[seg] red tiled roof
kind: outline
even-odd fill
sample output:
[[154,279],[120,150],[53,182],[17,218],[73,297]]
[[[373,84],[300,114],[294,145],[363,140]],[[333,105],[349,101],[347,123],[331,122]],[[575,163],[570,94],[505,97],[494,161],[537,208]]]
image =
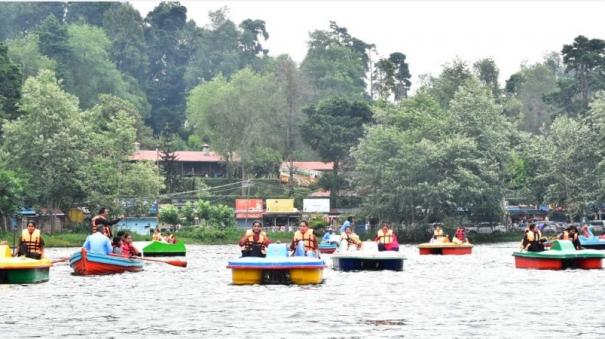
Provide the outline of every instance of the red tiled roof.
[[[183,162],[223,162],[223,158],[218,154],[214,152],[192,151],[176,151],[175,154],[177,160]],[[156,161],[161,160],[161,152],[153,150],[141,150],[135,152],[130,158],[131,160],[140,161]]]
[[[311,170],[322,171],[326,171],[333,170],[334,163],[333,162],[329,162],[325,163],[326,162],[310,161],[295,161],[294,160],[293,165],[295,168]],[[287,166],[289,166],[289,162],[283,163]]]
[[329,191],[319,190],[314,192],[309,195],[311,197],[329,197],[331,192]]

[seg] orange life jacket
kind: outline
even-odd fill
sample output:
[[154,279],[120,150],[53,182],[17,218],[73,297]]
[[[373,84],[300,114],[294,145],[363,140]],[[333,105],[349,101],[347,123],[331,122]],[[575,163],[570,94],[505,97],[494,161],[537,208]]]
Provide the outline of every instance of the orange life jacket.
[[393,239],[393,231],[389,229],[386,234],[380,229],[377,234],[378,242],[384,244],[388,244],[392,243]]
[[313,230],[312,229],[308,229],[304,234],[297,230],[294,235],[294,236],[293,240],[295,244],[299,242],[298,241],[302,240],[306,251],[312,250],[316,250],[314,241],[315,237],[313,234]]
[[39,229],[35,229],[33,233],[29,233],[28,229],[24,229],[22,232],[21,238],[21,242],[25,244],[26,244],[27,248],[30,253],[35,253],[42,254],[42,249],[40,241],[41,237]]
[[260,245],[261,249],[261,253],[266,254],[266,247],[267,237],[265,232],[261,231],[256,242],[254,239],[254,234],[252,230],[247,230],[245,234],[246,240],[243,246],[242,245],[242,250],[249,249],[253,247],[256,244]]

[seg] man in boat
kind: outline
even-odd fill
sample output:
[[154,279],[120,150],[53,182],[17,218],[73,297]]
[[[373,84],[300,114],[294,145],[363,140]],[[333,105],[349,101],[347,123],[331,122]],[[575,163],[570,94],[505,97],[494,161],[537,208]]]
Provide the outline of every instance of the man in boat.
[[523,239],[521,247],[527,251],[538,252],[544,251],[544,247],[543,242],[547,241],[541,237],[541,234],[533,222],[526,231]]
[[352,227],[353,221],[353,217],[351,216],[349,216],[342,225],[339,230],[339,232],[340,234],[344,234],[346,227]]
[[113,249],[112,244],[110,240],[104,233],[103,227],[97,227],[95,233],[88,236],[85,241],[83,245],[87,252],[103,254],[108,255],[112,253]]
[[301,240],[304,247],[305,255],[319,257],[317,252],[318,248],[317,240],[314,234],[312,229],[309,229],[307,221],[304,220],[299,223],[299,229],[295,233],[289,249],[296,251],[298,245]]
[[19,243],[18,256],[25,256],[34,259],[41,259],[44,255],[44,241],[41,235],[40,230],[36,228],[36,223],[33,221],[28,221],[27,228],[22,231]]
[[388,224],[382,224],[381,230],[378,230],[377,235],[374,240],[378,243],[378,251],[399,251],[399,246],[396,235],[390,228]]
[[122,239],[122,243],[121,248],[122,252],[121,255],[126,257],[137,256],[141,256],[141,252],[136,249],[132,243],[133,241],[132,235],[127,232],[123,235]]
[[110,239],[114,238],[113,237],[111,226],[119,222],[122,218],[122,217],[109,221],[109,209],[105,208],[101,208],[97,216],[96,216],[91,219],[92,229],[92,234],[95,234],[98,227],[101,227],[104,234]]
[[466,237],[465,231],[463,227],[462,226],[458,226],[452,239],[452,243],[457,244],[467,243],[468,241],[468,239]]
[[357,249],[357,250],[361,249],[362,243],[357,234],[353,232],[351,227],[350,226],[346,228],[344,232],[341,236],[341,242],[346,240],[346,250],[348,250],[352,247]]
[[242,238],[240,239],[239,244],[241,249],[242,257],[266,257],[266,249],[270,241],[266,234],[262,229],[262,225],[260,221],[255,220],[252,224],[252,228],[246,231]]

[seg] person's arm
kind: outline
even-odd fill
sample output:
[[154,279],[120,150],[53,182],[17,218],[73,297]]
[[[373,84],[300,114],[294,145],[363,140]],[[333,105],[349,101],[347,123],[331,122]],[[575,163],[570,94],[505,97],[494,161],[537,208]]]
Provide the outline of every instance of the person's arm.
[[86,249],[88,252],[90,249],[90,236],[88,236],[85,241],[82,247]]
[[43,257],[45,253],[45,244],[44,240],[42,236],[41,235],[39,239],[41,251],[41,256]]

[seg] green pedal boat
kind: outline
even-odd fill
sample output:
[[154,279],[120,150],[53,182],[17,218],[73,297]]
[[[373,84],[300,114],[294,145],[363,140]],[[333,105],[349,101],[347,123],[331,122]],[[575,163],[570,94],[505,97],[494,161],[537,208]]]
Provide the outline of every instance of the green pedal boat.
[[156,256],[160,257],[173,256],[186,256],[186,251],[185,244],[181,241],[179,241],[175,244],[171,244],[158,241],[153,241],[149,242],[134,242],[134,246],[140,251],[142,252],[145,257],[151,257]]
[[12,257],[10,248],[6,245],[0,245],[0,284],[29,284],[49,281],[49,270],[52,265],[52,261],[46,257],[39,260],[23,257]]

